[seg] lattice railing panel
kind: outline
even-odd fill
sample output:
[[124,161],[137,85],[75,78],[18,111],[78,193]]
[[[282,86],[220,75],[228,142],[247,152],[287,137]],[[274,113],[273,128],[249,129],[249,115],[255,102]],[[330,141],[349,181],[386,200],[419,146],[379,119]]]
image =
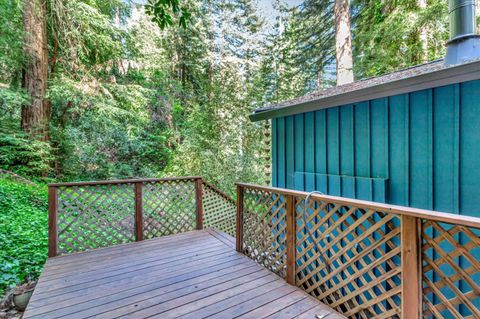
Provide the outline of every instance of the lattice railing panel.
[[[304,197],[296,197],[297,227],[297,251],[296,284],[321,301],[350,318],[391,318],[400,313],[401,294],[400,219],[395,215],[358,207],[312,200],[308,203],[306,220],[312,236],[308,235],[303,216]],[[316,246],[310,237],[315,238]]]
[[123,243],[134,241],[134,213],[135,209],[133,184],[110,184],[106,185],[60,187],[58,189],[57,219],[58,249],[59,254],[76,252]]
[[270,192],[252,189],[245,189],[244,195],[243,212],[243,249],[245,254],[256,261],[260,264],[281,276],[285,278],[286,260],[286,249],[285,245],[286,237],[286,198],[282,195],[280,195]]
[[235,237],[236,227],[236,203],[226,195],[220,192],[215,188],[205,183],[203,185],[202,201],[203,205],[203,225],[206,229],[211,227],[229,234]]
[[480,318],[480,230],[459,225],[453,225],[431,221],[424,221],[422,225],[423,295],[423,318]]
[[145,239],[174,234],[196,229],[196,197],[195,182],[192,180],[169,180],[160,182],[147,182],[143,184],[143,235]]

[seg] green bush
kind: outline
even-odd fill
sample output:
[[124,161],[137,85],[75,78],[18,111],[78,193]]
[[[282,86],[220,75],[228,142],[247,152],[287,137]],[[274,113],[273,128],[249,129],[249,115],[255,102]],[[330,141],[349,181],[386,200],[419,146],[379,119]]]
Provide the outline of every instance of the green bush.
[[0,126],[0,169],[12,171],[20,175],[36,178],[43,176],[47,176],[51,170],[50,165],[53,161],[53,157],[50,144],[46,142],[38,141],[29,139],[23,132],[10,123],[2,123]]
[[25,281],[27,277],[34,279],[38,278],[43,268],[44,263],[47,257],[48,243],[48,216],[47,193],[46,187],[27,184],[0,177],[0,296],[4,293],[5,289]]

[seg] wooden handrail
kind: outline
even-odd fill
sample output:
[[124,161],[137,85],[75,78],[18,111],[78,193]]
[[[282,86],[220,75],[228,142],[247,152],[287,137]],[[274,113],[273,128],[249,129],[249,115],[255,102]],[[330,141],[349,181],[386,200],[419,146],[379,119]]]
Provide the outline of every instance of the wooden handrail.
[[[480,229],[480,218],[476,217],[447,213],[402,206],[386,204],[368,201],[328,195],[312,194],[310,199],[322,200],[328,202],[333,202],[344,205],[348,205],[382,211],[386,213],[390,213],[414,217],[428,220],[466,226]],[[299,191],[281,188],[264,186],[248,183],[235,183],[238,186],[277,193],[283,195],[289,195],[305,197],[309,192]]]
[[53,183],[47,185],[50,187],[60,187],[83,186],[93,186],[97,185],[118,184],[128,184],[142,182],[162,182],[182,180],[193,180],[202,179],[202,176],[188,176],[184,177],[177,177],[155,178],[147,178],[131,179],[113,180],[91,181],[72,182],[58,183]]

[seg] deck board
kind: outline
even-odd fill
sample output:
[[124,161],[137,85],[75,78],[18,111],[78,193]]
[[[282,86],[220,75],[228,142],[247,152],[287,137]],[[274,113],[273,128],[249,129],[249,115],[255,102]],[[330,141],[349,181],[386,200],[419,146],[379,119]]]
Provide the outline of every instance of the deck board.
[[294,286],[289,285],[281,278],[257,264],[252,260],[234,250],[235,242],[231,236],[212,229],[208,229],[154,239],[52,258],[48,260],[23,318],[27,319],[84,318],[267,318],[289,319],[298,317],[314,319],[317,314],[331,313],[325,319],[344,318]]

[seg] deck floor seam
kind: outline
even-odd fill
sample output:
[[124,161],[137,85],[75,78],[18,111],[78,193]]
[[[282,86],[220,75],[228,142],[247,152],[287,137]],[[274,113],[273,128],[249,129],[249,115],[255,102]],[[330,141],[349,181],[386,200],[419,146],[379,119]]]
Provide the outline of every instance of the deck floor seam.
[[[161,289],[169,286],[181,283],[183,281],[175,281],[174,283],[168,284],[154,288],[143,293]],[[120,290],[116,292],[128,291],[132,289],[133,288],[134,289],[141,288],[145,286],[151,285],[154,283],[149,283],[141,285],[135,287],[129,286],[124,290]],[[84,304],[89,302],[94,299],[88,299],[88,300],[70,304],[70,306],[81,304]],[[129,298],[130,296],[126,296],[126,297],[113,300],[112,302]],[[252,268],[254,267],[250,265],[250,267],[246,262],[245,264],[245,268],[242,269]],[[42,306],[37,308],[37,309],[48,306],[49,304]],[[66,307],[55,308],[54,310],[65,308]],[[191,279],[196,278],[202,276],[201,274],[200,276],[194,277]],[[71,299],[65,299],[67,300],[63,300],[61,301],[66,301]],[[219,270],[216,270],[212,272],[216,272]],[[110,295],[114,295],[115,294],[110,294]],[[109,294],[105,295],[109,296]],[[200,283],[195,283],[198,284]],[[191,284],[194,285],[196,284]]]
[[297,287],[287,284],[284,279],[266,269],[241,253],[236,252],[234,237],[214,229],[208,229],[117,246],[48,259],[23,319],[96,318],[108,319],[119,318],[159,318],[163,319],[174,318],[267,318],[290,319],[296,317],[306,318],[317,311],[334,313],[329,319],[344,318]]
[[[161,269],[164,267],[159,266],[156,266],[152,267],[147,267],[142,270],[149,269],[144,272],[137,272],[135,275],[136,277],[143,276],[147,275],[153,271],[156,271]],[[226,257],[237,257],[235,258],[222,258],[218,260],[224,260],[223,264],[238,260],[243,258],[240,256],[235,256],[235,254],[231,254]],[[119,276],[124,276],[129,274],[129,272],[124,272],[124,273],[116,275],[100,278],[103,280],[111,280],[106,282],[109,282],[114,281]],[[77,287],[78,285],[73,284],[71,285],[65,286],[52,289],[45,291],[41,291],[42,293],[56,291],[65,289],[69,287]],[[96,281],[97,280],[93,279],[89,281],[84,281],[81,283],[86,284],[91,283]],[[193,266],[188,268],[183,268],[183,270],[192,268],[196,268]],[[165,273],[168,274],[172,274],[170,273]]]

